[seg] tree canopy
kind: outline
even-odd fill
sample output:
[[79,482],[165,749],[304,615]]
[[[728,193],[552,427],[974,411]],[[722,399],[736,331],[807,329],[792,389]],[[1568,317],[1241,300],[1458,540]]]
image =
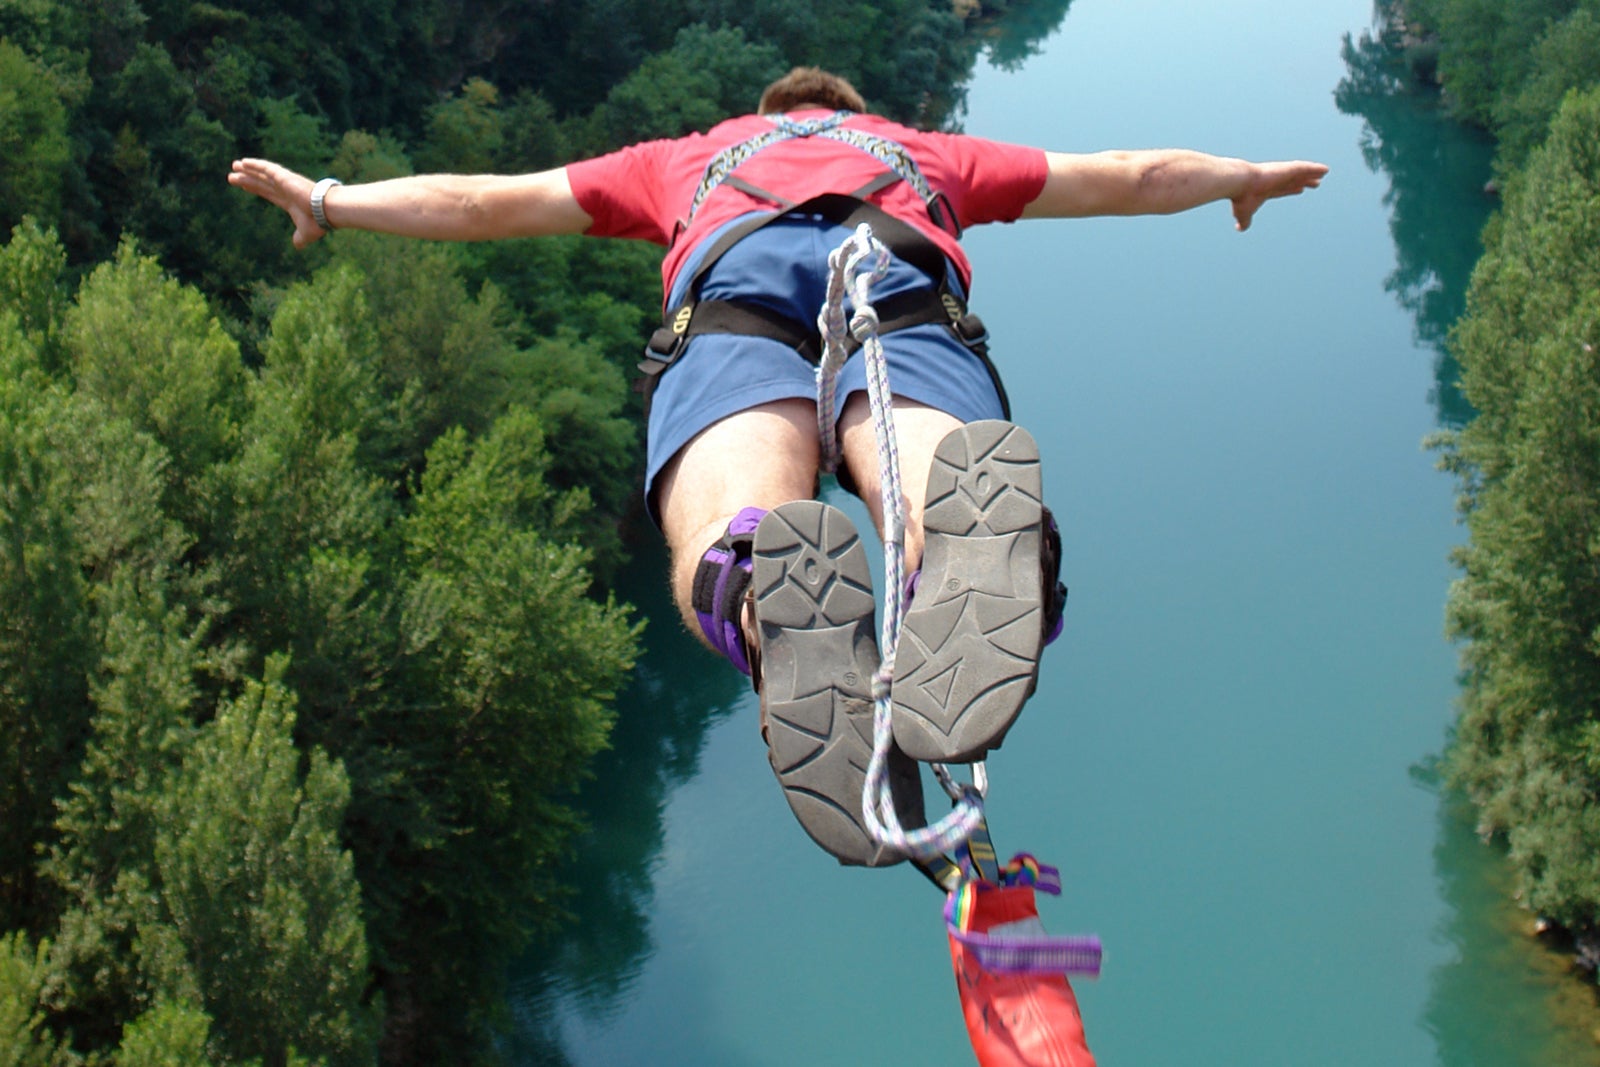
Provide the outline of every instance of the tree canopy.
[[[986,18],[1007,5],[900,0],[880,4],[626,0],[560,4],[481,0],[360,0],[297,7],[255,0],[0,0],[0,760],[0,1062],[22,1065],[468,1063],[491,1059],[496,1003],[507,962],[534,935],[568,920],[573,877],[564,868],[581,825],[570,799],[612,734],[612,698],[634,664],[642,623],[608,591],[638,513],[640,410],[627,382],[659,300],[656,249],[574,239],[448,247],[347,232],[297,255],[279,213],[226,185],[229,161],[252,154],[356,181],[433,169],[531,171],[639,138],[685,133],[752,106],[766,83],[794,63],[824,63],[855,81],[880,111],[930,126],[959,120],[963,77],[982,48],[1023,55],[1064,13],[1066,0],[1010,5],[1034,16],[1015,31]],[[706,710],[679,709],[691,734]]]
[[1600,921],[1600,652],[1600,259],[1600,88],[1567,97],[1548,136],[1512,183],[1473,279],[1468,309],[1453,340],[1464,366],[1464,387],[1479,415],[1445,444],[1447,465],[1461,476],[1471,541],[1458,554],[1463,573],[1449,600],[1452,631],[1464,639],[1465,697],[1451,762],[1454,777],[1480,805],[1484,830],[1505,834],[1529,906],[1578,930]]

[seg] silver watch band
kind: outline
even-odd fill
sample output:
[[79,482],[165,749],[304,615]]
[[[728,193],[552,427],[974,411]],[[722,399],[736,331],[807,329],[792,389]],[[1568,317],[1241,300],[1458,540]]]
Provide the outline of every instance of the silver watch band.
[[329,189],[342,183],[337,178],[326,177],[315,183],[310,198],[310,206],[312,215],[317,225],[325,231],[330,231],[334,229],[333,225],[328,221],[324,211],[324,199]]

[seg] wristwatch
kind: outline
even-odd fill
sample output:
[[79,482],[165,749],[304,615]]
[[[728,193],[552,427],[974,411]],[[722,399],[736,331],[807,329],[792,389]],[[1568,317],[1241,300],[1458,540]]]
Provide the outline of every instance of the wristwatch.
[[324,211],[324,200],[328,190],[334,186],[342,184],[340,180],[330,177],[326,177],[316,182],[310,195],[310,206],[312,215],[317,225],[325,231],[330,231],[335,228],[328,220]]

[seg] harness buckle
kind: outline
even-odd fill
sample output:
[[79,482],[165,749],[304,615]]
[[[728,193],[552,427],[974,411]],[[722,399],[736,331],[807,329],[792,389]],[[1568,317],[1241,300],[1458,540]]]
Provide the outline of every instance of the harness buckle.
[[694,309],[693,304],[686,304],[678,309],[669,321],[653,331],[644,350],[644,359],[636,366],[640,372],[648,376],[659,375],[679,357],[687,341],[687,336]]
[[985,345],[989,338],[987,329],[981,318],[976,313],[968,312],[955,319],[952,323],[952,327],[965,344],[971,346]]
[[944,290],[939,295],[939,299],[952,329],[963,342],[970,347],[986,344],[989,336],[985,325],[979,316],[969,310],[958,296],[949,290]]

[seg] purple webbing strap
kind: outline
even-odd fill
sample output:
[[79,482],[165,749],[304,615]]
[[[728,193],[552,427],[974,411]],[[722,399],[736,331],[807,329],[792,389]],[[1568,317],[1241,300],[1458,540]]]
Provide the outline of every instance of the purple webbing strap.
[[1102,944],[1098,935],[1008,938],[962,932],[951,928],[951,936],[971,950],[984,970],[999,974],[1066,974],[1097,978],[1101,972]]
[[[742,540],[748,543],[767,510],[754,507],[746,507],[739,512],[729,524],[725,535],[704,554],[701,566],[708,564],[717,570],[708,611],[696,604],[696,615],[702,631],[714,649],[721,653],[742,673],[749,677],[751,671],[745,637],[740,620],[737,600],[731,606],[728,601],[729,583],[740,570],[747,576],[754,570],[748,549],[741,557],[735,546]],[[732,618],[727,612],[733,607]]]
[[[1071,936],[1042,935],[1011,937],[962,931],[957,914],[962,897],[996,887],[989,883],[968,883],[948,895],[944,909],[944,916],[950,936],[970,949],[984,970],[999,974],[1069,974],[1098,978],[1101,968],[1103,944],[1097,935]],[[1038,863],[1025,854],[1019,854],[1002,870],[1000,886],[1028,885],[1037,890],[1058,896],[1061,891],[1059,869]]]

